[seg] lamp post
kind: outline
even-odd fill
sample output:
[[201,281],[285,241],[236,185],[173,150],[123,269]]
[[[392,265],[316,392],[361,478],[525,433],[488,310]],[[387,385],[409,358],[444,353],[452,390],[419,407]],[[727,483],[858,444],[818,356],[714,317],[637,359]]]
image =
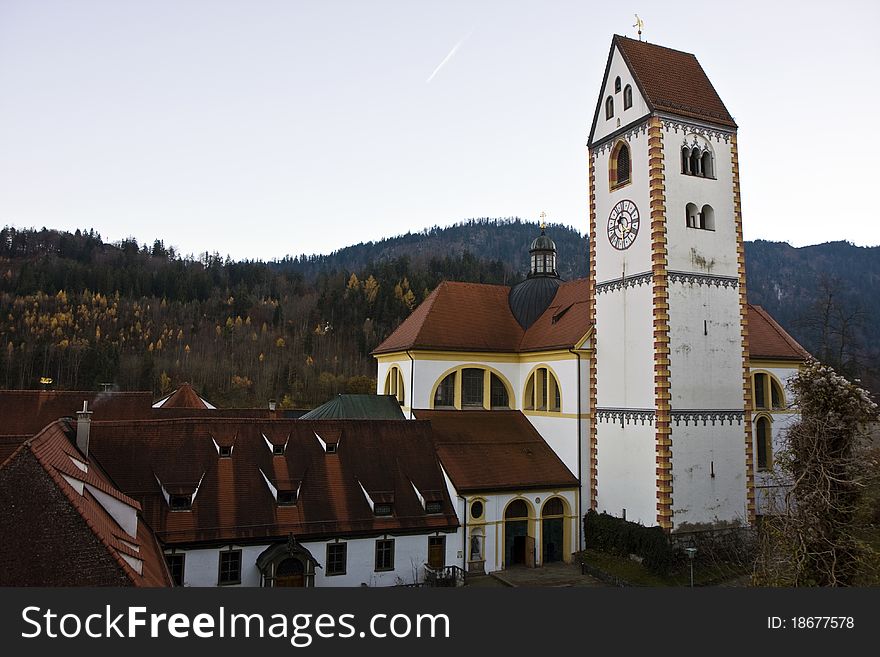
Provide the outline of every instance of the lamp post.
[[694,587],[693,568],[694,558],[698,548],[692,547],[688,547],[684,549],[688,555],[690,563],[690,587]]

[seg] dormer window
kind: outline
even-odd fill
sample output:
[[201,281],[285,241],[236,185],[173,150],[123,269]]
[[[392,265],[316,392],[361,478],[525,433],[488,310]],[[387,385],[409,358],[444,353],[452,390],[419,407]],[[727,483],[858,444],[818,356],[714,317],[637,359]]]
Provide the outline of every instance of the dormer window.
[[632,93],[632,89],[631,85],[627,85],[624,90],[624,95],[623,99],[624,107],[624,111],[632,107],[633,100]]
[[391,516],[393,513],[393,509],[392,504],[388,503],[375,503],[374,506],[374,516]]
[[297,499],[297,491],[293,490],[279,490],[277,494],[277,502],[279,506],[291,506],[296,505]]
[[191,496],[185,495],[170,495],[169,500],[169,506],[172,511],[186,511],[191,510],[192,507]]
[[337,451],[338,445],[337,441],[333,443],[327,443],[326,453],[331,454],[335,454]]
[[614,115],[614,102],[612,96],[608,96],[606,100],[605,106],[606,116],[606,120],[611,119]]
[[282,444],[273,444],[272,451],[273,455],[278,456],[283,456],[285,452],[285,446]]
[[220,458],[230,458],[232,453],[232,446],[224,445],[219,445],[218,451]]
[[437,514],[442,513],[442,501],[427,501],[425,505],[425,510],[427,514]]

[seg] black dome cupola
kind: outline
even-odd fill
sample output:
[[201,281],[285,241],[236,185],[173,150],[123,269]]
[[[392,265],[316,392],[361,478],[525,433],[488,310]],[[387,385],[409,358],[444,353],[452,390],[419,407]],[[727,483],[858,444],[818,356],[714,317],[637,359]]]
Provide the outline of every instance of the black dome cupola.
[[522,328],[527,329],[543,314],[554,298],[560,284],[560,280],[556,265],[556,246],[552,239],[545,234],[545,226],[542,222],[540,236],[533,240],[529,248],[530,258],[530,269],[527,279],[512,288],[509,294],[508,301],[512,313]]
[[556,262],[556,246],[552,239],[545,234],[545,226],[542,222],[541,227],[541,234],[532,241],[529,251],[530,255],[530,271],[527,277],[532,278],[537,276],[558,277]]

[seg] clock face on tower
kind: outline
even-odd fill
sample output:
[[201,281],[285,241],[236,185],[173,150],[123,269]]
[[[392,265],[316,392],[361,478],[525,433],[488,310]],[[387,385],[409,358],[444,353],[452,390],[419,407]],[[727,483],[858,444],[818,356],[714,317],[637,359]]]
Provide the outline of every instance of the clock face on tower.
[[630,247],[637,237],[640,221],[638,210],[635,204],[629,200],[621,200],[615,205],[610,214],[607,225],[607,233],[610,244],[617,250],[624,250]]

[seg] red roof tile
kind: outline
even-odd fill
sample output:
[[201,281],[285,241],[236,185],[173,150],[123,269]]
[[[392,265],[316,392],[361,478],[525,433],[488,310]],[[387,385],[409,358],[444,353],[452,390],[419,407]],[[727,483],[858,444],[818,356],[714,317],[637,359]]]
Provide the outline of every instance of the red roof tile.
[[580,279],[561,284],[550,305],[528,330],[524,331],[512,314],[508,300],[510,288],[506,286],[452,282],[441,283],[429,296],[373,353],[377,354],[414,349],[517,352],[572,347],[588,332],[587,303],[588,279]]
[[646,42],[616,35],[613,40],[632,72],[651,109],[703,120],[729,127],[737,127],[735,122],[700,64],[693,54]]
[[748,330],[749,352],[750,358],[755,359],[764,358],[803,361],[810,357],[809,353],[774,320],[761,306],[748,304]]
[[31,436],[52,422],[62,417],[74,417],[77,410],[82,410],[83,401],[88,401],[89,410],[94,411],[93,419],[104,420],[147,418],[151,416],[152,392],[105,392],[83,391],[29,390],[2,390],[0,394],[0,434],[7,435],[18,434]]
[[198,395],[189,383],[183,383],[172,393],[155,404],[155,408],[169,409],[173,408],[202,409],[212,409],[216,408]]
[[430,420],[437,451],[441,463],[459,492],[493,491],[523,489],[570,488],[577,487],[578,481],[544,440],[525,416],[520,411],[488,411],[418,410],[414,412],[420,420]]
[[[68,434],[73,432],[64,421],[57,421],[23,444],[0,468],[0,531],[5,538],[0,543],[0,585],[71,586],[171,586],[171,581],[162,552],[150,529],[141,519],[139,504],[116,489],[93,459],[84,457],[73,445]],[[105,497],[113,498],[113,504],[101,500]]]
[[[448,497],[430,435],[430,424],[422,422],[343,420],[280,420],[194,418],[177,420],[92,423],[90,449],[119,487],[143,504],[145,518],[164,544],[278,539],[293,533],[299,540],[357,534],[417,531],[448,530],[457,526],[456,514]],[[375,517],[360,486],[378,497],[393,493],[394,513],[389,517]],[[171,511],[159,483],[170,493],[170,487],[195,496],[191,511]],[[436,491],[444,501],[443,514],[426,514],[413,489],[413,484],[421,491]],[[278,506],[265,479],[281,490],[300,490],[295,506]],[[231,458],[220,458],[213,442],[233,445]],[[317,435],[326,443],[338,443],[337,453],[325,453]],[[286,444],[283,456],[273,456],[270,444]]]
[[555,348],[570,348],[579,342],[589,330],[588,300],[589,284],[588,279],[578,279],[562,283],[547,309],[524,334],[519,346],[519,351],[531,351]]

